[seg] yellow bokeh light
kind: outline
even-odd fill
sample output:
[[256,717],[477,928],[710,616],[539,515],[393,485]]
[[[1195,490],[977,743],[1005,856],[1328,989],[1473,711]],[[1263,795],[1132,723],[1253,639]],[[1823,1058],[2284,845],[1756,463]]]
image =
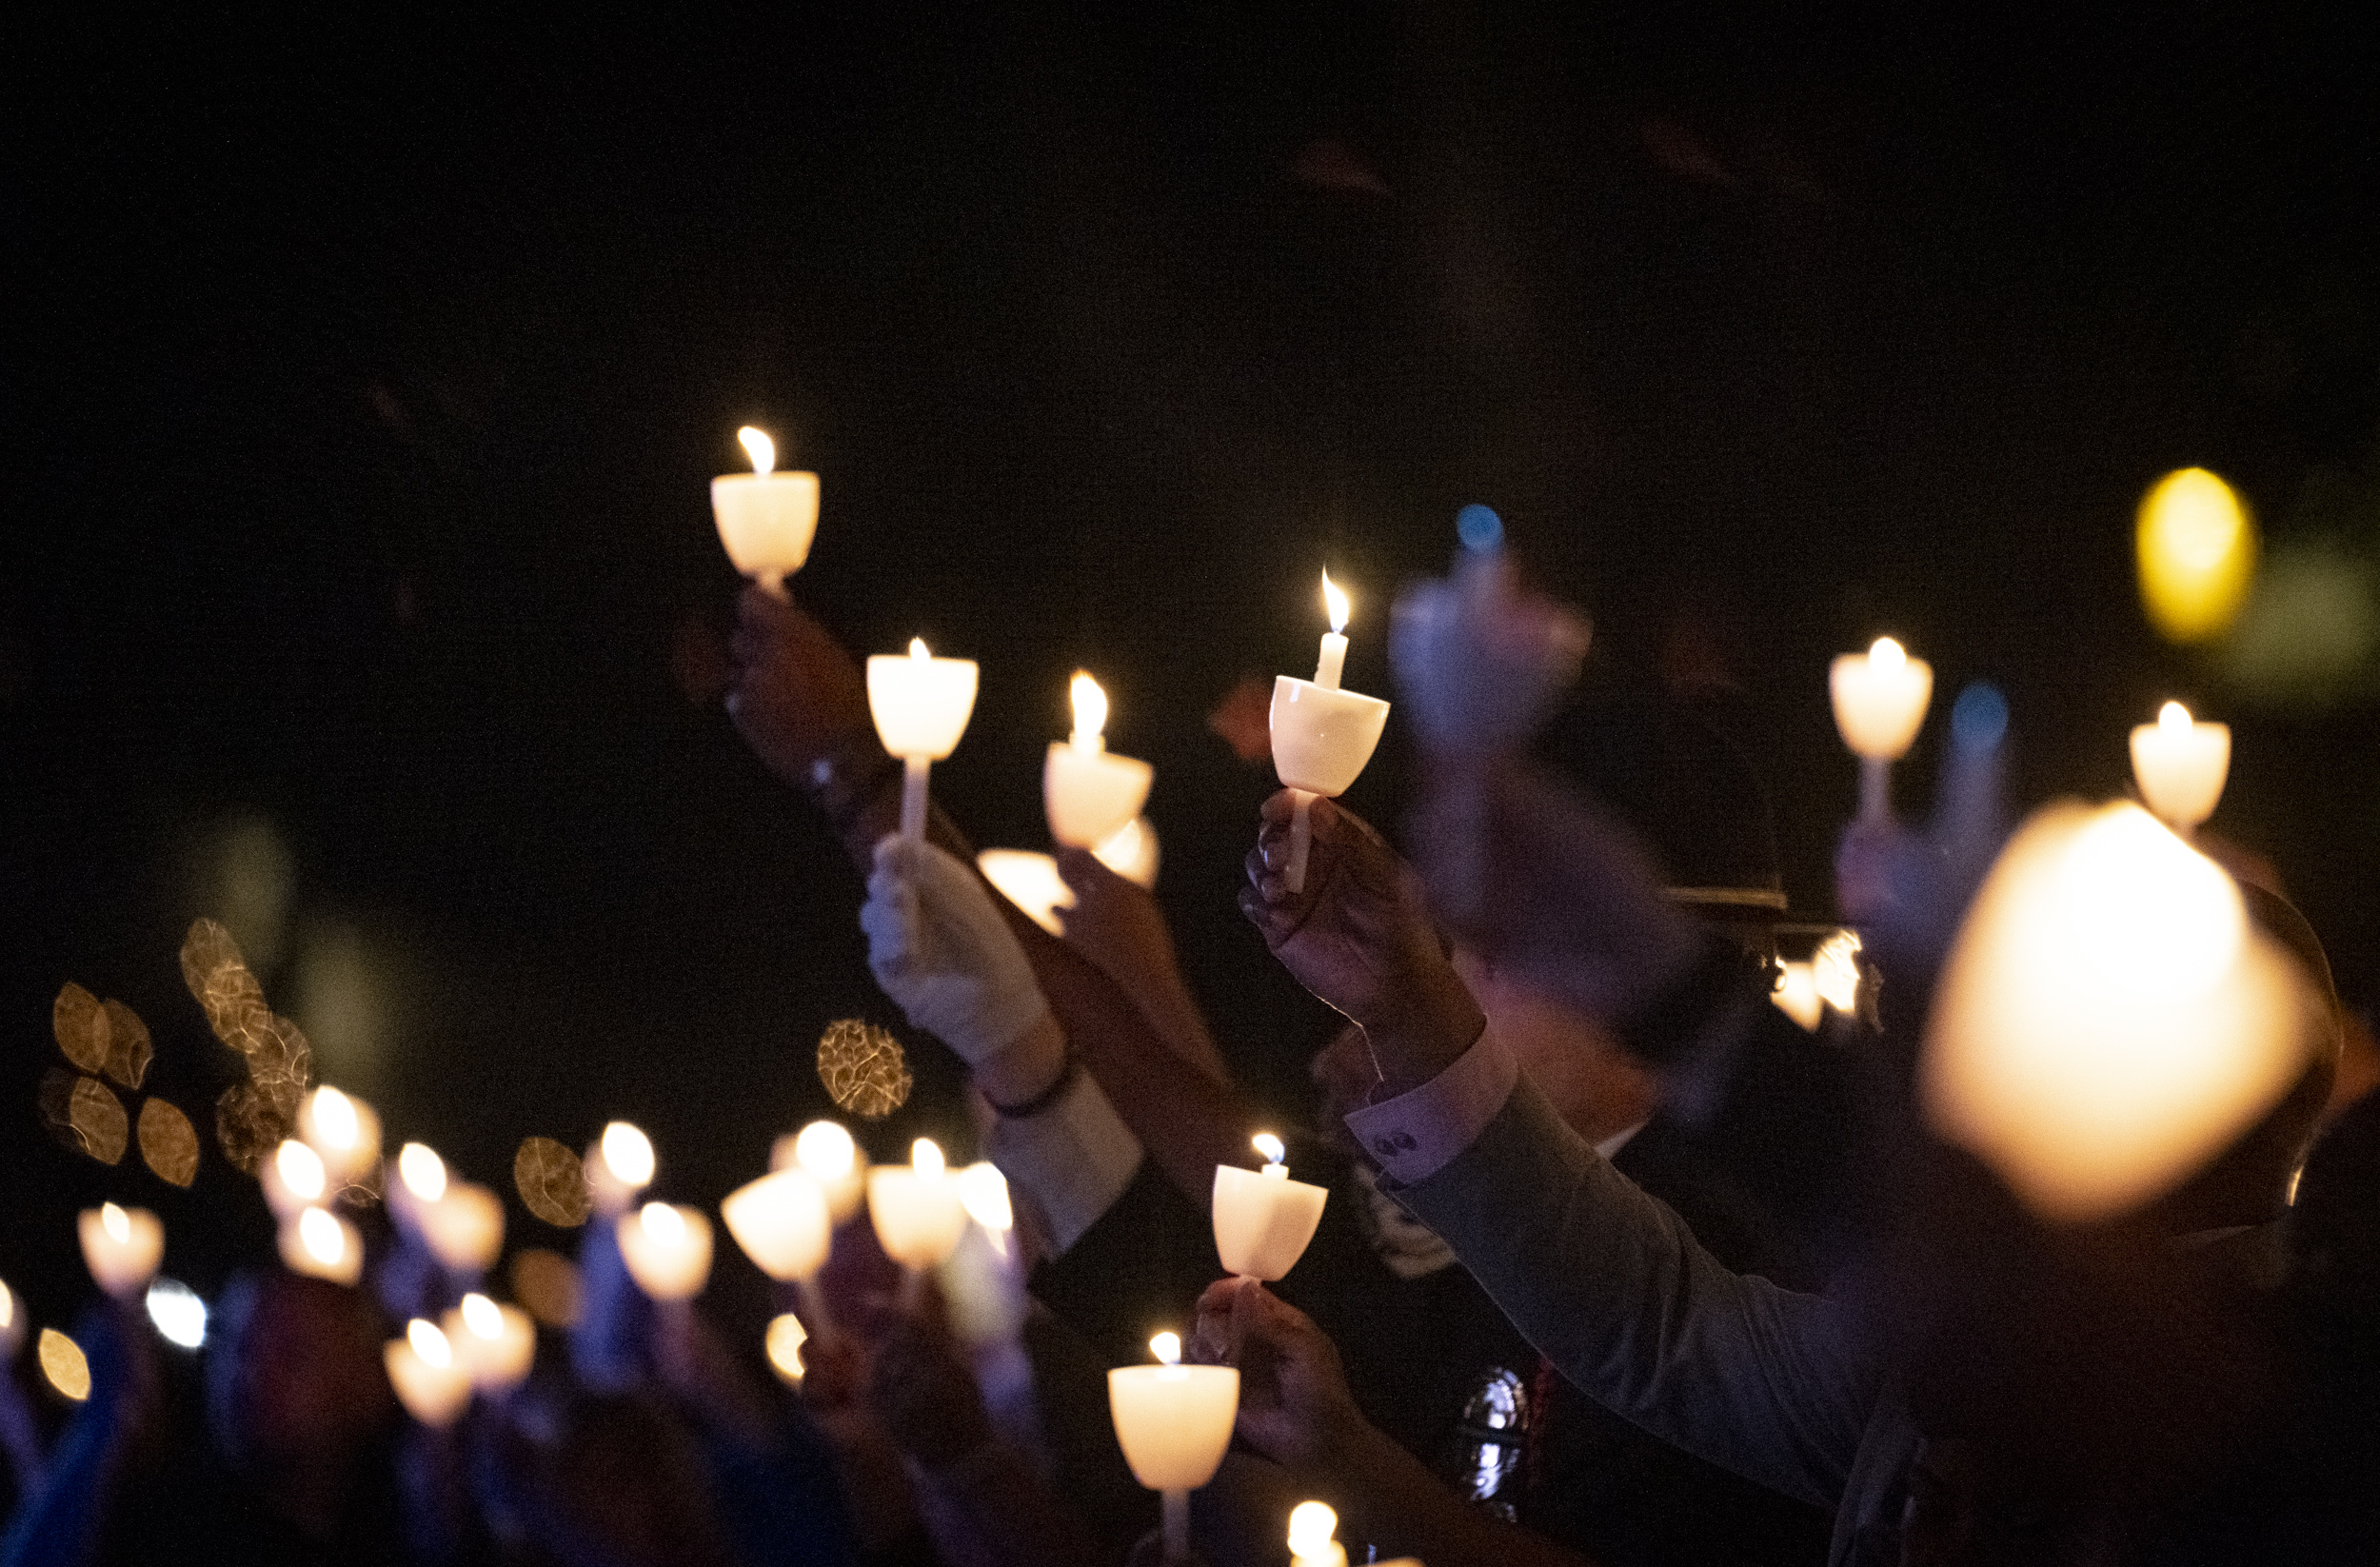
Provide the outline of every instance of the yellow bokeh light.
[[443,1369],[453,1365],[453,1354],[450,1342],[438,1326],[425,1319],[416,1318],[408,1322],[407,1332],[407,1339],[415,1354],[426,1364]]
[[2253,578],[2257,555],[2256,531],[2244,503],[2227,483],[2207,469],[2192,467],[2172,472],[2151,488],[2139,506],[2136,536],[2138,572],[2144,604],[2156,629],[2169,641],[2184,644],[2204,642],[2226,631],[2240,611]]
[[43,1374],[53,1389],[69,1399],[79,1402],[89,1398],[91,1385],[90,1372],[83,1351],[70,1338],[53,1328],[44,1328],[38,1338],[37,1359]]
[[756,474],[764,476],[773,471],[776,455],[774,442],[766,433],[749,426],[739,428],[738,438],[749,456]]
[[942,1151],[931,1139],[919,1138],[912,1144],[912,1167],[922,1178],[940,1179],[943,1174],[947,1165]]
[[1308,1500],[1292,1509],[1288,1522],[1287,1542],[1294,1557],[1324,1557],[1333,1543],[1339,1521],[1335,1509],[1318,1500]]
[[434,1202],[443,1198],[448,1182],[445,1163],[436,1153],[425,1144],[410,1141],[402,1148],[398,1161],[400,1178],[407,1191],[424,1202]]
[[793,1387],[801,1387],[805,1372],[801,1351],[809,1336],[798,1317],[790,1312],[774,1318],[766,1328],[764,1341],[766,1355],[772,1368],[781,1379]]

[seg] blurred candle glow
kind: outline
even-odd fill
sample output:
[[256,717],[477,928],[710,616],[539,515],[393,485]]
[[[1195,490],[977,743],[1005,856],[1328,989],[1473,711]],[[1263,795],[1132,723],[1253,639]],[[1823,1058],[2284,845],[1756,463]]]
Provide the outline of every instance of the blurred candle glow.
[[646,1203],[619,1222],[618,1240],[629,1275],[646,1295],[657,1300],[684,1300],[699,1294],[706,1283],[712,1259],[712,1231],[707,1218],[697,1209],[656,1201]]
[[470,1276],[484,1273],[501,1256],[505,1232],[505,1214],[501,1200],[488,1188],[470,1182],[450,1182],[438,1201],[417,1204],[414,1211],[419,1235],[443,1268],[450,1273]]
[[992,885],[1051,936],[1063,936],[1059,911],[1074,907],[1075,896],[1063,880],[1052,855],[1031,851],[993,848],[978,852],[977,866]]
[[384,1366],[401,1403],[415,1421],[434,1430],[451,1425],[467,1406],[472,1388],[471,1377],[459,1363],[449,1340],[437,1325],[420,1318],[409,1321],[406,1335],[384,1345]]
[[381,1127],[377,1114],[367,1104],[327,1084],[318,1088],[301,1103],[297,1127],[300,1138],[319,1156],[328,1180],[343,1184],[361,1179],[380,1158]]
[[361,1236],[349,1222],[321,1206],[305,1206],[284,1220],[278,1235],[277,1249],[284,1263],[291,1272],[352,1287],[359,1279],[365,1258]]
[[796,1389],[802,1386],[805,1372],[801,1351],[810,1336],[797,1315],[785,1312],[773,1319],[767,1326],[764,1336],[764,1349],[772,1370],[788,1385]]
[[1337,797],[1350,787],[1371,760],[1383,732],[1391,704],[1376,698],[1340,689],[1347,638],[1342,634],[1351,610],[1348,596],[1323,574],[1323,587],[1332,628],[1324,637],[1314,681],[1277,675],[1269,718],[1274,763],[1280,782],[1295,793],[1290,852],[1282,876],[1290,891],[1301,891],[1311,842],[1310,809],[1314,796]]
[[1838,730],[1848,748],[1862,759],[1861,819],[1879,822],[1889,814],[1889,764],[1906,755],[1922,724],[1932,693],[1933,672],[1930,664],[1909,657],[1899,643],[1889,637],[1878,637],[1866,654],[1837,655],[1830,669],[1830,695]]
[[1152,1349],[1163,1364],[1112,1368],[1108,1374],[1111,1416],[1121,1448],[1139,1484],[1162,1494],[1166,1561],[1187,1558],[1188,1493],[1211,1480],[1229,1444],[1237,1413],[1240,1383],[1236,1367],[1180,1365],[1180,1340],[1174,1333],[1161,1333],[1152,1339]]
[[999,1169],[988,1161],[978,1161],[960,1171],[957,1180],[960,1199],[964,1211],[992,1237],[997,1247],[1005,1254],[1007,1234],[1014,1228],[1014,1212],[1005,1178]]
[[1070,685],[1075,723],[1069,741],[1051,744],[1046,754],[1043,780],[1045,812],[1053,839],[1063,846],[1094,847],[1132,824],[1145,802],[1154,777],[1148,763],[1106,752],[1102,734],[1108,714],[1108,701],[1100,684],[1085,671],[1077,671]]
[[752,463],[753,473],[719,476],[710,485],[714,518],[724,548],[737,570],[778,599],[784,599],[783,579],[803,568],[814,540],[820,503],[820,483],[816,473],[804,471],[774,472],[776,454],[772,438],[754,426],[743,426],[737,433]]
[[2187,645],[2211,640],[2229,627],[2245,603],[2256,570],[2257,542],[2255,527],[2237,493],[2216,474],[2193,466],[2167,474],[2145,494],[2138,510],[2135,542],[2140,589],[2151,622],[2167,641]]
[[444,1194],[448,1181],[444,1160],[430,1148],[418,1142],[407,1142],[401,1150],[398,1162],[400,1181],[409,1195],[422,1201],[437,1201]]
[[1268,1160],[1260,1172],[1226,1165],[1217,1165],[1212,1205],[1213,1226],[1219,1256],[1226,1272],[1269,1281],[1280,1279],[1297,1263],[1314,1236],[1328,1194],[1324,1187],[1289,1179],[1283,1143],[1271,1133],[1260,1133],[1252,1141]]
[[2134,777],[2143,800],[2152,813],[2177,832],[2186,834],[2209,819],[2220,799],[2228,777],[2231,740],[2228,724],[2194,721],[2187,708],[2177,701],[2165,703],[2155,724],[2134,726],[2129,739]]
[[625,1212],[641,1191],[652,1181],[658,1164],[650,1139],[633,1123],[616,1121],[608,1123],[581,1163],[593,1208],[610,1218]]
[[885,1255],[914,1275],[941,1264],[962,1237],[967,1218],[958,1182],[949,1176],[940,1147],[930,1140],[920,1138],[914,1144],[910,1166],[880,1165],[867,1173],[867,1197],[871,1221]]
[[901,833],[913,842],[922,838],[927,800],[927,781],[930,763],[946,759],[955,749],[966,728],[977,695],[980,668],[974,661],[933,657],[922,639],[912,638],[907,655],[872,655],[867,662],[866,678],[871,713],[884,750],[905,762]]
[[78,1219],[78,1236],[86,1264],[94,1281],[109,1297],[123,1300],[142,1294],[161,1263],[164,1240],[161,1221],[152,1212],[140,1208],[127,1209],[107,1201],[99,1209],[84,1210]]
[[1862,976],[1858,959],[1864,945],[1855,931],[1841,929],[1827,937],[1815,951],[1810,966],[1816,994],[1830,1007],[1846,1014],[1856,1014]]
[[866,1162],[847,1130],[838,1122],[821,1120],[804,1127],[795,1137],[781,1139],[772,1153],[772,1169],[795,1165],[809,1174],[824,1193],[832,1220],[838,1225],[855,1216],[863,1198]]
[[306,1142],[291,1138],[279,1144],[272,1156],[260,1164],[259,1180],[266,1202],[277,1218],[286,1220],[303,1208],[323,1201],[327,1189],[327,1173],[319,1155]]
[[26,1323],[23,1310],[17,1298],[4,1282],[0,1282],[0,1362],[10,1361],[21,1350],[26,1335]]
[[1339,1521],[1336,1512],[1326,1504],[1318,1500],[1309,1500],[1295,1507],[1289,1516],[1287,1540],[1292,1556],[1292,1567],[1346,1567],[1347,1558],[1344,1548],[1334,1539]]
[[814,1277],[828,1256],[832,1226],[826,1198],[819,1182],[806,1171],[798,1167],[774,1171],[738,1189],[722,1202],[722,1217],[732,1237],[751,1260],[772,1279],[791,1281]]
[[53,1328],[44,1327],[39,1335],[36,1350],[36,1359],[44,1378],[55,1392],[71,1401],[80,1402],[88,1398],[91,1385],[88,1359],[78,1344],[67,1335]]
[[1147,890],[1154,890],[1161,857],[1161,847],[1153,823],[1144,815],[1129,822],[1092,848],[1093,855],[1113,871]]
[[1779,964],[1779,980],[1771,997],[1774,1002],[1806,1031],[1815,1031],[1823,1021],[1825,1002],[1818,990],[1812,962],[1787,960]]
[[536,1345],[534,1324],[526,1313],[476,1292],[464,1295],[458,1307],[445,1314],[441,1330],[474,1388],[485,1394],[503,1394],[526,1381],[533,1365]]

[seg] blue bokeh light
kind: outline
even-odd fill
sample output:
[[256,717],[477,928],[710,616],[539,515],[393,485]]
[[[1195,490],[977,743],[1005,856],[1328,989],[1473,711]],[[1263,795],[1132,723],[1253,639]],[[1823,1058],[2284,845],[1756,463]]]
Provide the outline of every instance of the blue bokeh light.
[[1502,545],[1504,530],[1500,516],[1492,508],[1483,504],[1473,503],[1460,507],[1455,519],[1459,541],[1467,550],[1482,552],[1497,548]]
[[2009,718],[2008,704],[2002,693],[1989,683],[1978,682],[1970,684],[1961,691],[1953,708],[1952,723],[1954,743],[1963,749],[1989,749],[1999,744],[2005,734]]

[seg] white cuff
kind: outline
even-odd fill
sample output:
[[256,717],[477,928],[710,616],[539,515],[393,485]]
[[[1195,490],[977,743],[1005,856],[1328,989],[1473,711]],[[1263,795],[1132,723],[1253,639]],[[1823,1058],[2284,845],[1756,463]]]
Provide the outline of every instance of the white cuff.
[[999,1117],[987,1139],[989,1158],[1033,1210],[1056,1254],[1064,1254],[1121,1196],[1138,1171],[1143,1149],[1088,1073],[1075,1069],[1072,1082],[1046,1107],[1028,1117]]
[[1398,1097],[1350,1113],[1344,1120],[1354,1137],[1394,1182],[1407,1185],[1427,1179],[1468,1147],[1500,1110],[1517,1083],[1520,1075],[1517,1060],[1490,1026],[1462,1057],[1427,1082]]

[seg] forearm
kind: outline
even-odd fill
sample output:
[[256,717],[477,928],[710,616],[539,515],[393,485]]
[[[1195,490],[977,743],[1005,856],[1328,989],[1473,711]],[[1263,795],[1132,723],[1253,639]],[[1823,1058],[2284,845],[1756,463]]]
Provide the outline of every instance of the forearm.
[[1437,1567],[1587,1567],[1586,1557],[1517,1525],[1495,1518],[1461,1500],[1417,1458],[1377,1428],[1358,1419],[1333,1442],[1314,1476],[1317,1490],[1333,1501],[1342,1517],[1341,1537],[1375,1544],[1384,1554],[1418,1557]]

